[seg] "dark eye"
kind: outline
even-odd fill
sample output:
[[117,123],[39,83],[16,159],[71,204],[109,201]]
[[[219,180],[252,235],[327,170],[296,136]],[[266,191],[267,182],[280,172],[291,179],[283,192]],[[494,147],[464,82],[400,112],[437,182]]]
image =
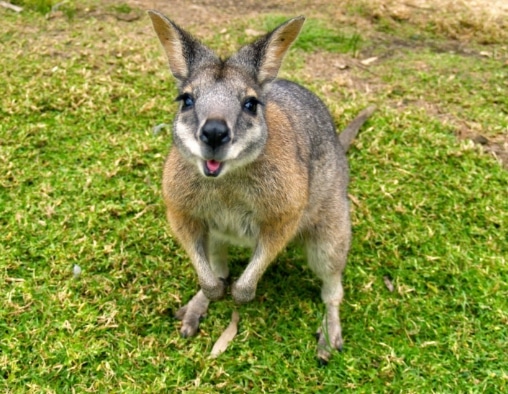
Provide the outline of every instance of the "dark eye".
[[181,101],[182,103],[182,110],[184,110],[192,108],[194,105],[194,99],[190,94],[186,93],[183,94],[177,97],[176,101]]
[[257,111],[257,105],[262,103],[256,99],[257,98],[251,97],[246,99],[243,105],[243,109],[247,112],[253,115],[256,115]]

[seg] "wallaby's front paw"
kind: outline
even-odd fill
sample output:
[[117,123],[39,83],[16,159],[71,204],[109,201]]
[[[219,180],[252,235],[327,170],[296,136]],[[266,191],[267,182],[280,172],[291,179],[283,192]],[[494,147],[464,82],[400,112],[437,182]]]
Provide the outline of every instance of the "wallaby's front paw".
[[209,300],[214,301],[218,300],[224,297],[227,286],[227,280],[223,278],[219,278],[213,286],[201,284],[201,289],[205,295]]
[[243,286],[237,282],[235,282],[232,286],[231,293],[232,291],[232,296],[235,302],[240,304],[249,302],[250,301],[254,299],[256,294],[256,287],[247,286]]

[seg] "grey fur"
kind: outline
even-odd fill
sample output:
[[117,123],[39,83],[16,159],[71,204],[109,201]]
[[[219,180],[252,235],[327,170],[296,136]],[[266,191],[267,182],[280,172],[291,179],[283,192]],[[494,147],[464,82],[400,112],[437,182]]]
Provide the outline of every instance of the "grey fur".
[[318,359],[327,362],[333,348],[340,349],[342,344],[339,308],[343,295],[341,279],[351,240],[351,229],[347,191],[349,175],[345,152],[361,125],[371,113],[371,108],[359,116],[340,138],[337,134],[332,119],[322,100],[302,86],[276,77],[284,55],[297,36],[304,21],[303,17],[291,19],[255,42],[244,47],[227,60],[218,59],[211,51],[157,11],[149,11],[155,30],[168,56],[170,69],[178,81],[181,105],[174,122],[173,131],[174,144],[166,161],[163,177],[163,193],[172,230],[187,252],[197,273],[201,289],[191,301],[176,313],[182,321],[181,335],[190,336],[197,332],[200,317],[206,313],[210,301],[217,300],[224,296],[228,278],[227,249],[229,243],[253,248],[252,257],[241,276],[232,284],[231,291],[234,300],[240,304],[254,299],[258,282],[269,265],[290,240],[296,237],[304,241],[310,267],[323,282],[321,295],[327,311],[318,331]]

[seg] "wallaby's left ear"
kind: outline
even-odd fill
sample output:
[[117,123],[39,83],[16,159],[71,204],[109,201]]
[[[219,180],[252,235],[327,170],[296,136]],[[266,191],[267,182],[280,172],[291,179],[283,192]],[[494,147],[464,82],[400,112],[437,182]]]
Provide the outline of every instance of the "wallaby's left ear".
[[270,33],[259,39],[253,43],[244,47],[229,59],[230,62],[239,64],[253,71],[259,83],[262,84],[269,82],[276,78],[286,52],[297,37],[302,27],[305,20],[305,16],[300,16],[289,20],[278,27]]

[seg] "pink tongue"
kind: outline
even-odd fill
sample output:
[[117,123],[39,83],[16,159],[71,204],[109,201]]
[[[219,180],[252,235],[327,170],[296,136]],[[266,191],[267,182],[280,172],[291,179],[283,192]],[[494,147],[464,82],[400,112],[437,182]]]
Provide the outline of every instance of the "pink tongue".
[[207,160],[206,163],[206,165],[209,171],[213,172],[217,171],[221,164],[220,162],[213,160]]

